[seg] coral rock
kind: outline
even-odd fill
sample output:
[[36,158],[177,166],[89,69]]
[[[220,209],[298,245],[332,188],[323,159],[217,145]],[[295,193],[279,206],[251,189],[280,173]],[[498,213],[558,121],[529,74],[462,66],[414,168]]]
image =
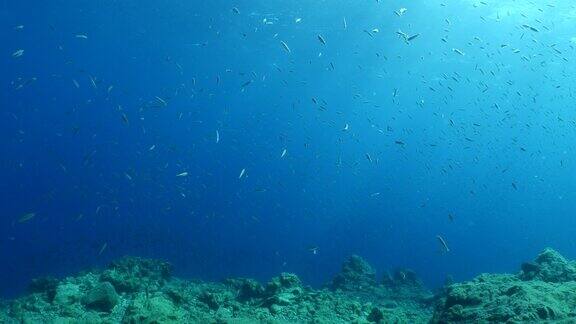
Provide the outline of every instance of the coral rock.
[[252,279],[248,279],[241,278],[237,279],[229,279],[225,281],[225,284],[238,291],[237,298],[240,302],[248,301],[261,298],[264,296],[264,289],[260,283]]
[[576,311],[574,307],[576,303],[576,286],[574,265],[552,249],[547,249],[536,258],[534,263],[526,263],[522,265],[522,271],[517,275],[504,274],[482,275],[471,281],[452,285],[448,287],[437,305],[432,323],[464,322],[468,323],[487,322],[548,322],[573,321],[576,317]]
[[101,281],[108,281],[120,292],[153,291],[160,289],[171,276],[172,268],[170,264],[162,261],[131,257],[127,257],[112,263],[107,270],[102,273],[101,277]]
[[369,264],[363,259],[357,255],[353,255],[343,264],[341,272],[332,280],[332,289],[339,289],[351,291],[358,290],[365,290],[370,288],[376,286],[376,277],[375,272]]
[[104,282],[99,284],[90,290],[88,292],[83,298],[83,302],[88,308],[99,311],[106,312],[110,312],[119,301],[119,297],[111,283],[107,282]]
[[545,249],[542,253],[541,252],[533,263],[524,263],[522,266],[522,271],[519,276],[523,280],[539,280],[547,282],[555,282],[555,283],[572,281],[576,281],[576,267],[573,262],[568,261],[556,251],[551,249]]
[[82,295],[79,286],[75,284],[69,283],[65,283],[57,286],[56,291],[54,299],[54,303],[61,305],[70,305],[75,303],[79,301]]

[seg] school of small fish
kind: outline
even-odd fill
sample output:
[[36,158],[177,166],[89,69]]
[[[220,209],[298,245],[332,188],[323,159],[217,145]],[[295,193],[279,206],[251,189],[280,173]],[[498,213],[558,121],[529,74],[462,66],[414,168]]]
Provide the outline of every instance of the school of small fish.
[[[576,162],[576,144],[571,140],[576,134],[576,118],[573,112],[576,32],[570,33],[569,23],[553,21],[562,12],[575,12],[576,4],[559,5],[544,2],[514,9],[494,2],[436,2],[392,8],[388,3],[372,1],[358,7],[369,8],[390,20],[367,19],[352,5],[343,5],[347,10],[318,13],[273,13],[244,4],[225,8],[223,25],[214,17],[195,27],[203,31],[197,35],[186,35],[187,29],[174,24],[179,43],[165,39],[144,46],[141,52],[103,53],[103,59],[116,62],[115,68],[126,68],[117,79],[99,71],[81,54],[97,48],[104,41],[97,28],[64,32],[56,21],[51,28],[59,59],[53,64],[65,70],[33,75],[34,62],[42,58],[42,48],[26,42],[4,45],[6,59],[21,74],[13,76],[9,89],[17,100],[43,95],[42,88],[51,83],[49,100],[62,107],[45,121],[55,130],[43,143],[60,143],[62,138],[79,138],[47,148],[57,163],[46,167],[75,182],[79,197],[98,209],[76,213],[75,221],[80,223],[100,213],[119,213],[137,204],[133,200],[118,197],[118,191],[144,187],[141,197],[160,202],[159,214],[212,197],[230,197],[231,205],[253,204],[254,210],[274,199],[267,207],[290,210],[287,202],[275,199],[297,192],[319,204],[299,210],[302,214],[353,215],[359,207],[385,211],[387,198],[414,194],[410,213],[435,217],[433,223],[442,224],[448,214],[446,232],[464,216],[456,212],[468,204],[491,205],[493,191],[557,193],[554,179],[568,177]],[[32,135],[25,122],[42,109],[36,104],[5,113],[4,118],[14,122],[13,143],[29,143]],[[47,217],[38,207],[39,215],[32,211],[11,217],[12,223],[32,226]],[[443,252],[452,252],[447,243],[457,243],[443,235],[430,234],[430,242],[436,240]],[[104,184],[92,191],[84,177],[93,171]],[[31,26],[12,25],[4,33],[26,34]],[[22,157],[14,170],[38,165]],[[154,79],[155,89],[139,84],[139,79]],[[97,256],[109,251],[108,241],[94,251]],[[47,190],[45,199],[52,200],[59,190]],[[329,193],[345,193],[347,204]],[[226,52],[238,56],[225,61],[220,55]],[[453,192],[449,199],[438,194],[441,190]],[[465,13],[474,20],[465,20],[454,12]],[[66,101],[61,98],[71,92],[77,97]],[[446,211],[439,217],[430,205]],[[107,170],[112,161],[123,168]],[[434,11],[431,20],[417,19]],[[395,188],[394,183],[402,183],[411,189]],[[59,152],[59,147],[67,147],[66,154]],[[315,256],[318,247],[309,249]]]

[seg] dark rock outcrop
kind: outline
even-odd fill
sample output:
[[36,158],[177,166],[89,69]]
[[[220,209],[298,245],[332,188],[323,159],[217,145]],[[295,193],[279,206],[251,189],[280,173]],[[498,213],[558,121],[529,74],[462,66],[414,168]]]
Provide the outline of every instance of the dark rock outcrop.
[[249,301],[260,298],[264,297],[264,287],[260,283],[252,279],[239,278],[235,279],[226,279],[225,284],[237,291],[237,299],[241,302]]
[[56,294],[56,290],[59,283],[57,279],[50,277],[43,277],[41,278],[33,279],[28,288],[29,293],[43,293],[47,295],[48,300],[52,301]]
[[272,279],[266,286],[264,293],[266,297],[263,303],[264,306],[269,307],[273,310],[273,306],[288,306],[295,302],[304,292],[300,279],[295,274],[287,273],[281,273],[281,275]]
[[369,264],[363,259],[357,255],[353,255],[342,266],[341,272],[334,277],[331,285],[332,289],[340,289],[346,291],[358,291],[371,289],[377,285],[375,272]]
[[156,260],[133,257],[126,257],[112,263],[101,275],[100,280],[110,282],[118,292],[132,292],[148,290],[149,292],[159,290],[171,276],[172,266],[168,263]]
[[397,269],[392,276],[388,273],[386,273],[383,278],[382,282],[385,287],[392,288],[417,288],[419,289],[425,287],[415,272],[409,269]]

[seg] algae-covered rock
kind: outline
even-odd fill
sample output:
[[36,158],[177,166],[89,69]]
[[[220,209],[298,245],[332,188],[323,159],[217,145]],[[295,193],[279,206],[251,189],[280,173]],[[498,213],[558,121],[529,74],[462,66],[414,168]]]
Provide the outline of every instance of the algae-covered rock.
[[212,310],[218,310],[219,308],[224,306],[234,299],[233,295],[230,291],[216,290],[205,290],[199,295],[198,300],[203,303],[207,306]]
[[57,279],[50,277],[44,277],[38,278],[32,280],[28,287],[28,292],[33,293],[41,293],[46,294],[48,300],[53,300],[56,294],[56,290],[58,286],[59,282]]
[[392,276],[388,273],[386,273],[383,278],[382,282],[385,287],[392,288],[421,288],[425,288],[421,280],[420,280],[415,272],[409,269],[397,269]]
[[524,280],[540,280],[548,282],[564,282],[576,280],[576,267],[574,263],[568,261],[556,251],[548,248],[538,255],[538,256],[534,262],[524,263],[522,266],[521,273],[518,275]]
[[170,287],[166,289],[165,288],[164,292],[167,297],[176,305],[179,305],[185,303],[187,299],[184,291],[183,291],[177,287]]
[[170,264],[162,261],[132,257],[126,257],[118,261],[111,263],[107,270],[104,271],[101,276],[101,281],[107,281],[111,283],[117,291],[122,292],[153,291],[157,290],[164,285],[171,275],[172,268]]
[[300,279],[295,274],[287,273],[281,273],[281,275],[272,279],[266,286],[264,293],[267,297],[263,303],[264,306],[269,307],[271,311],[278,312],[278,307],[292,305],[303,292],[303,288]]
[[535,322],[564,321],[576,321],[576,281],[572,280],[574,266],[555,251],[548,249],[539,255],[533,264],[523,265],[519,275],[503,274],[487,274],[481,275],[469,282],[454,284],[448,287],[440,299],[435,311],[433,322],[439,323],[462,322]]
[[[264,286],[252,279],[232,279],[217,283],[170,278],[168,265],[162,262],[135,258],[124,258],[103,271],[94,270],[60,280],[36,281],[32,293],[15,300],[0,310],[0,323],[189,323],[366,323],[370,321],[384,323],[424,323],[431,317],[432,311],[430,307],[418,302],[418,293],[401,289],[393,290],[377,284],[372,290],[335,291],[327,289],[319,290],[304,286],[296,274],[283,273],[273,278]],[[359,262],[353,261],[348,268],[368,277],[368,283],[372,281],[374,272]],[[116,286],[124,290],[118,296]],[[48,298],[49,291],[53,291],[54,298]]]
[[382,311],[379,308],[375,307],[374,307],[368,316],[367,319],[369,322],[375,322],[377,323],[383,320],[384,319],[384,315]]
[[80,301],[82,294],[80,288],[77,284],[69,283],[63,283],[57,286],[54,301],[55,304],[64,305],[70,305]]
[[255,280],[251,279],[239,278],[233,279],[227,279],[225,282],[226,285],[237,291],[237,299],[242,302],[258,299],[264,297],[264,287],[260,283]]
[[176,323],[189,322],[184,320],[185,316],[185,312],[174,305],[169,299],[162,295],[149,296],[144,293],[139,293],[134,299],[127,309],[124,317],[122,323],[138,324],[167,323]]
[[332,288],[351,291],[356,290],[365,290],[376,286],[376,277],[375,272],[369,264],[363,259],[357,255],[353,255],[343,264],[341,272],[335,276],[332,282]]
[[290,290],[291,291],[298,291],[302,290],[302,285],[300,280],[297,275],[289,273],[281,273],[279,277],[274,277],[266,286],[265,293],[269,295],[281,292]]
[[104,282],[99,284],[87,292],[82,301],[86,306],[88,308],[98,311],[109,312],[115,307],[119,300],[119,296],[114,288],[110,282]]
[[576,282],[565,285],[550,284],[542,281],[523,281],[512,275],[483,275],[470,282],[452,285],[448,290],[446,297],[436,311],[434,318],[434,322],[463,322],[496,321],[500,322],[513,321],[540,321],[561,320],[570,318],[574,319],[576,314],[573,309],[576,304]]

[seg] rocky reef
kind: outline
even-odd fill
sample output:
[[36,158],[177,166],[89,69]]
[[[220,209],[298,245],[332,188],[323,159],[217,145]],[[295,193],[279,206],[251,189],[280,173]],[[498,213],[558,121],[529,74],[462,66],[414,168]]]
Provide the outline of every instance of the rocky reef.
[[377,282],[373,269],[358,256],[354,256],[345,262],[342,270],[326,288],[315,289],[305,286],[295,274],[283,273],[264,284],[251,279],[240,278],[228,279],[220,283],[180,280],[171,276],[171,265],[160,261],[128,257],[112,263],[106,269],[93,271],[60,280],[49,278],[35,279],[30,285],[28,294],[8,303],[0,304],[0,322],[5,323],[230,323],[327,323],[426,322],[432,315],[432,294],[421,286],[416,289],[397,280]]
[[522,322],[538,323],[547,322],[568,322],[572,323],[576,321],[576,261],[568,261],[557,252],[551,249],[546,249],[537,257],[535,261],[522,264],[519,274],[483,274],[469,282],[454,284],[445,289],[436,308],[432,322],[441,323],[464,322],[468,323],[507,322],[513,323]]
[[565,259],[554,250],[546,249],[532,262],[524,263],[518,274],[483,274],[468,282],[448,285],[434,295],[424,287],[414,272],[406,269],[400,269],[379,278],[373,268],[359,256],[353,256],[344,262],[341,271],[322,290],[305,286],[295,274],[283,273],[264,284],[251,279],[241,278],[228,279],[218,283],[183,280],[172,277],[170,264],[155,260],[127,257],[112,263],[105,269],[92,271],[64,279],[44,278],[32,280],[27,295],[12,301],[0,303],[0,323],[317,323],[476,323],[499,322],[568,322],[576,320],[576,263]]

